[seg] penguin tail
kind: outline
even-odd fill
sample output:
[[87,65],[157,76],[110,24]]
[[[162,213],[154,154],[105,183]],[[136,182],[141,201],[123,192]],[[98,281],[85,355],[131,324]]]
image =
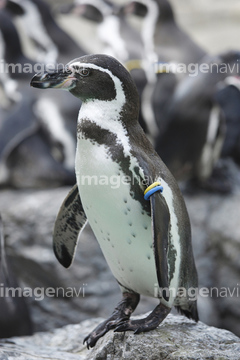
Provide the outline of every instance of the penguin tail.
[[189,307],[189,309],[184,309],[180,307],[182,306],[174,306],[181,315],[185,315],[188,319],[191,319],[197,322],[199,321],[199,319],[197,307],[197,302],[193,302]]

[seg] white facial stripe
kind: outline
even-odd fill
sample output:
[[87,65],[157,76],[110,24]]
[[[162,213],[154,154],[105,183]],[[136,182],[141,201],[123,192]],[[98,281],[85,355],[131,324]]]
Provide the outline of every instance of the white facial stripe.
[[126,131],[122,124],[119,120],[121,110],[124,105],[126,100],[124,91],[122,85],[122,83],[118,77],[114,76],[110,70],[101,67],[94,64],[88,63],[75,62],[69,65],[69,67],[74,72],[73,66],[77,66],[86,68],[95,69],[106,73],[110,76],[113,81],[115,87],[116,93],[116,98],[110,101],[92,100],[82,104],[79,114],[79,120],[86,118],[95,123],[102,128],[107,130],[111,132],[116,135],[118,140],[123,146],[125,150],[130,150],[130,146],[128,140]]
[[[37,61],[44,62],[45,64],[52,63],[56,63],[58,55],[58,50],[56,46],[48,34],[37,7],[33,2],[26,0],[21,0],[21,5],[25,11],[23,16],[18,17],[26,33],[27,37],[39,44],[43,50],[39,48],[35,51],[37,55]],[[13,2],[18,3],[16,0]]]
[[105,52],[109,54],[113,54],[116,58],[121,59],[123,62],[128,60],[129,56],[128,52],[126,48],[126,44],[121,37],[120,32],[120,22],[119,18],[113,15],[112,15],[105,17],[104,21],[99,25],[98,30],[98,34],[103,43],[106,44]]
[[155,1],[149,0],[147,2],[142,0],[137,0],[146,6],[148,10],[143,22],[142,31],[142,36],[145,48],[145,53],[148,54],[148,60],[154,62],[158,60],[155,50],[154,41],[153,42],[154,36],[155,28],[159,14],[159,9],[157,4]]
[[67,65],[71,71],[72,70],[73,72],[78,71],[73,68],[75,66],[84,68],[95,69],[104,72],[108,73],[109,75],[112,79],[115,84],[116,79],[117,81],[117,82],[121,84],[121,82],[117,77],[113,75],[111,71],[105,68],[103,68],[100,66],[90,63],[82,63],[78,61],[77,61],[73,63],[70,63],[70,65],[67,64]]
[[[98,125],[101,128],[109,131],[115,135],[117,139],[117,143],[123,146],[124,155],[126,156],[130,155],[131,147],[129,141],[129,137],[127,131],[123,125],[120,119],[120,114],[126,100],[125,95],[123,88],[122,83],[118,77],[114,76],[110,70],[101,67],[94,64],[88,63],[74,62],[68,67],[70,68],[75,65],[81,67],[96,69],[103,72],[107,73],[112,79],[114,83],[116,92],[116,98],[110,101],[93,100],[82,103],[79,113],[78,120],[79,124],[83,119],[87,119]],[[130,170],[133,170],[136,165],[138,165],[137,160],[131,156],[130,159],[131,159]],[[142,176],[143,176],[143,170],[139,169]]]

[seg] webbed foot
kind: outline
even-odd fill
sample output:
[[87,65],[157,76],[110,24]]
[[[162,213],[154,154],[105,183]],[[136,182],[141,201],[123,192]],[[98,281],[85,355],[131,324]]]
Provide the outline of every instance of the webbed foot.
[[117,327],[121,323],[127,321],[132,313],[135,309],[140,299],[139,294],[135,293],[129,293],[125,292],[127,293],[123,293],[123,299],[119,303],[114,310],[112,314],[108,319],[101,323],[84,339],[83,343],[86,342],[87,348],[94,347],[99,338],[105,335],[108,331]]
[[169,313],[172,309],[162,304],[159,304],[147,317],[142,319],[136,320],[130,320],[130,319],[123,321],[116,327],[114,331],[117,332],[130,331],[134,331],[134,334],[138,334],[142,332],[147,332],[156,328],[165,318]]

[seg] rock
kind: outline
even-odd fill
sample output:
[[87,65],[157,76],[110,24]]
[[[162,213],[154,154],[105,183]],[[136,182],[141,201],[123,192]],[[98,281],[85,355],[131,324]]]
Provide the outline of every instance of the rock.
[[200,322],[197,324],[182,316],[175,316],[170,314],[156,330],[136,335],[131,332],[119,333],[109,332],[102,338],[101,338],[93,349],[87,350],[86,346],[82,345],[84,337],[103,319],[99,318],[85,321],[77,325],[69,325],[49,332],[41,333],[37,333],[30,337],[15,337],[8,340],[4,340],[0,341],[0,360],[13,359],[23,360],[34,359],[38,360],[42,359],[89,360],[118,360],[122,359],[133,360],[137,359],[140,360],[146,359],[151,360],[166,359],[170,360],[189,359],[213,359],[228,359],[235,360],[239,359],[240,349],[240,339],[229,331],[219,329],[205,325]]
[[240,169],[230,161],[226,161],[226,168],[232,183],[232,193],[227,195],[202,193],[197,193],[193,195],[185,195],[186,203],[191,221],[193,246],[198,273],[199,283],[199,289],[203,289],[207,288],[210,292],[204,296],[199,295],[198,304],[200,319],[205,323],[230,330],[240,337],[240,311],[239,307],[240,289],[240,283],[239,279],[240,267],[239,259],[240,255],[240,224],[239,220],[240,208]]

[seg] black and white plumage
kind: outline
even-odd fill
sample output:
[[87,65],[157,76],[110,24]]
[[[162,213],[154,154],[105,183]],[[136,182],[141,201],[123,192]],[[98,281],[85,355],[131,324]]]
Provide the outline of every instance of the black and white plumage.
[[57,23],[51,8],[45,0],[22,0],[19,2],[8,0],[6,4],[6,10],[10,13],[13,18],[17,18],[23,31],[23,37],[27,37],[31,50],[31,56],[35,58],[36,60],[45,64],[54,64],[58,61],[64,63],[66,57],[83,55],[87,52],[79,46]]
[[[164,131],[168,124],[167,114],[174,91],[178,83],[185,75],[178,73],[166,73],[160,70],[160,66],[156,64],[171,63],[173,68],[177,64],[181,63],[186,64],[198,62],[206,53],[178,24],[174,14],[174,10],[169,1],[165,0],[139,0],[137,1],[132,1],[124,5],[125,11],[128,16],[134,15],[141,19],[141,36],[144,46],[144,52],[146,60],[145,70],[148,67],[148,82],[141,97],[142,105],[142,111],[144,115],[144,119],[147,125],[147,130],[152,140],[152,142],[156,147],[158,135]],[[157,75],[150,71],[154,69],[153,64],[155,64]]]
[[7,70],[11,76],[15,79],[21,79],[29,77],[29,73],[23,72],[21,70],[25,63],[30,67],[34,65],[34,62],[30,59],[26,57],[22,50],[22,46],[18,32],[12,20],[11,16],[6,9],[0,9],[0,26],[1,36],[3,41],[4,47],[4,59],[7,64],[11,64],[15,66],[7,66]]
[[[238,64],[240,57],[239,51],[228,51],[215,56],[207,56],[202,59],[202,64],[206,64],[209,70],[204,72],[197,70],[195,76],[189,76],[182,80],[176,87],[168,112],[168,127],[158,136],[156,149],[169,169],[178,180],[193,180],[195,184],[208,190],[226,192],[230,190],[229,184],[223,187],[222,181],[216,181],[216,179],[212,182],[211,175],[224,147],[226,152],[231,150],[224,146],[225,141],[229,142],[231,137],[237,148],[237,141],[233,139],[239,132],[237,119],[231,125],[231,119],[232,115],[228,110],[238,112],[238,102],[229,96],[230,89],[227,90],[225,80],[231,76],[238,76]],[[220,89],[225,89],[224,103],[220,96]]]
[[207,53],[200,46],[196,44],[192,38],[185,32],[181,28],[176,21],[174,11],[169,0],[136,0],[138,1],[133,1],[126,5],[127,8],[132,8],[127,12],[130,14],[134,14],[143,19],[141,32],[143,41],[145,46],[145,50],[148,55],[157,60],[169,62],[169,61],[187,64],[199,61]]
[[[157,327],[163,320],[174,305],[187,316],[197,321],[198,317],[196,299],[192,300],[187,292],[190,287],[197,288],[197,275],[192,251],[190,223],[184,201],[175,180],[161,160],[146,137],[138,122],[138,94],[130,73],[115,59],[106,55],[89,55],[74,60],[67,64],[65,70],[52,74],[48,73],[37,75],[32,79],[31,85],[43,89],[52,88],[65,89],[83,101],[78,119],[76,165],[77,185],[66,198],[59,212],[54,231],[54,251],[59,261],[68,268],[73,258],[79,232],[83,229],[85,222],[89,221],[111,270],[119,285],[123,294],[123,298],[110,317],[96,328],[85,340],[88,347],[93,347],[99,338],[111,329],[118,331],[132,330],[136,333],[148,331]],[[160,303],[146,319],[131,321],[130,316],[139,302],[140,294],[160,298]],[[148,202],[143,198],[145,189],[155,181],[160,181],[164,189],[162,193],[154,193]],[[186,294],[181,297],[176,293],[181,286],[186,290]],[[117,187],[112,185],[111,179],[118,179]]]
[[223,80],[219,85],[217,90],[214,96],[214,99],[221,108],[225,119],[226,127],[226,131],[223,145],[221,151],[221,157],[230,157],[240,166],[240,77],[235,75],[234,77],[230,75]]

